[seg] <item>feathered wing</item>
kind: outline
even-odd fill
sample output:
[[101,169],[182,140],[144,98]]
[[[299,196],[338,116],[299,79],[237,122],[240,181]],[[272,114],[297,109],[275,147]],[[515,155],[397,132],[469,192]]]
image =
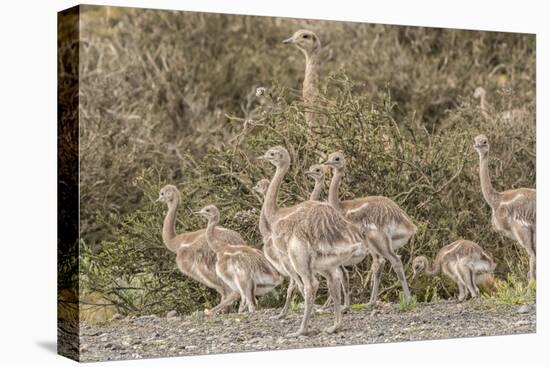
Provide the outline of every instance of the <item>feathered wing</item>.
[[[525,189],[521,189],[503,193],[506,200],[501,202],[497,213],[502,216],[506,216],[516,222],[524,226],[536,227],[536,195],[535,190]],[[512,196],[508,200],[507,196]]]
[[[182,233],[177,235],[174,241],[181,245],[185,245],[200,246],[204,245],[207,246],[205,234],[207,229],[203,228],[195,231]],[[234,245],[244,245],[246,244],[244,240],[240,234],[234,231],[220,226],[216,226],[214,230],[215,238],[220,240],[227,244]]]
[[246,245],[245,241],[240,234],[232,230],[217,226],[215,229],[215,236],[217,240],[221,241],[226,244],[231,245]]
[[343,206],[347,218],[352,221],[367,226],[373,224],[378,227],[382,227],[396,223],[404,223],[416,231],[416,227],[407,213],[398,206],[395,202],[388,198],[377,196],[371,196],[365,198],[347,201],[343,202]]
[[362,241],[362,234],[360,229],[348,221],[335,209],[328,204],[317,202],[313,204],[306,202],[306,204],[297,208],[291,213],[281,219],[277,223],[277,232],[280,233],[280,239],[284,242],[288,242],[291,236],[295,236],[305,242],[310,244],[314,250],[322,254],[333,252],[335,246],[347,243],[354,243]]
[[255,276],[261,278],[261,273],[275,278],[279,277],[278,273],[265,257],[262,252],[254,248],[247,246],[237,246],[227,247],[222,256],[222,259],[231,261],[235,264],[244,269],[249,269],[251,272],[250,276]]

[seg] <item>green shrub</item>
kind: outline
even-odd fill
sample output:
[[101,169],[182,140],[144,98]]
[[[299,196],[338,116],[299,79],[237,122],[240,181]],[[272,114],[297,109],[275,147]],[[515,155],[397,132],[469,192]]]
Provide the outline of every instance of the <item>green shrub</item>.
[[[312,186],[302,172],[334,150],[342,151],[350,163],[340,192],[343,200],[366,195],[385,195],[399,203],[418,225],[418,232],[400,252],[408,275],[412,257],[421,254],[432,257],[444,245],[461,237],[476,241],[495,257],[498,277],[507,276],[509,263],[524,263],[524,250],[490,229],[490,210],[482,198],[478,178],[478,158],[472,146],[474,136],[483,132],[491,138],[491,172],[496,189],[535,186],[534,37],[527,35],[402,27],[308,20],[307,26],[317,32],[325,45],[319,125],[310,129],[304,122],[303,106],[297,97],[304,63],[299,51],[278,44],[304,24],[299,20],[111,8],[107,11],[90,6],[82,21],[80,104],[81,198],[81,294],[102,293],[122,314],[162,313],[175,309],[181,314],[213,306],[218,301],[215,292],[179,274],[174,257],[161,243],[161,226],[166,207],[154,202],[162,185],[174,183],[182,192],[182,205],[178,213],[178,232],[205,227],[205,222],[190,212],[213,202],[222,212],[222,225],[240,232],[252,247],[262,246],[257,227],[261,200],[252,189],[257,179],[272,177],[273,167],[254,159],[272,145],[283,145],[289,149],[293,163],[278,197],[283,207],[306,199]],[[497,112],[516,107],[526,107],[527,117],[511,125],[496,117],[484,120],[472,95],[476,86],[485,85],[492,108]],[[366,302],[370,291],[370,259],[350,270],[353,301]],[[379,299],[397,301],[400,289],[395,275],[386,264]],[[451,295],[434,279],[413,286],[414,293],[432,300]],[[279,289],[261,300],[263,306],[281,306],[286,292]],[[255,86],[266,86],[269,96],[266,104],[254,97]]]

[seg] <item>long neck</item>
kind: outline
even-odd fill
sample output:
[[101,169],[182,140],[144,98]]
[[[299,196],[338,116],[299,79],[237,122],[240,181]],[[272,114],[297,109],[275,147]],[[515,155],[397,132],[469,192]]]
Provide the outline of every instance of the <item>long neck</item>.
[[265,209],[262,204],[262,208],[260,213],[259,224],[259,228],[260,234],[264,237],[269,235],[270,233],[270,228],[267,219],[265,215]]
[[319,80],[319,54],[317,50],[314,50],[309,53],[304,51],[306,59],[305,74],[303,85],[303,96],[306,106],[310,106],[315,103],[318,96]]
[[315,181],[315,185],[313,190],[310,195],[310,200],[315,201],[321,200],[320,199],[323,188],[323,184],[324,180],[320,179]]
[[485,154],[480,154],[480,168],[479,170],[481,186],[483,196],[487,203],[493,208],[498,205],[498,193],[493,187],[490,178],[488,163],[488,153],[483,153]]
[[441,269],[441,265],[439,261],[435,261],[431,264],[430,264],[428,259],[424,257],[422,257],[422,261],[423,261],[425,268],[424,269],[425,274],[429,276],[433,276],[439,274]]
[[163,225],[162,237],[165,245],[170,251],[175,252],[177,248],[177,244],[173,241],[176,236],[175,226],[177,209],[179,205],[179,199],[177,198],[168,204],[168,211],[164,220]]
[[287,172],[290,164],[286,163],[278,167],[269,185],[262,208],[263,211],[267,220],[271,222],[275,219],[278,211],[277,200],[278,193],[284,177]]
[[334,169],[333,176],[330,184],[328,201],[331,206],[337,210],[341,210],[341,203],[338,195],[340,184],[342,180],[344,173],[343,169]]
[[486,98],[485,94],[482,94],[480,97],[480,109],[482,114],[484,118],[489,118],[489,114],[488,111]]
[[213,218],[209,219],[205,234],[207,243],[210,248],[215,252],[217,253],[221,251],[223,247],[215,238],[215,228],[218,224],[219,222],[219,218]]

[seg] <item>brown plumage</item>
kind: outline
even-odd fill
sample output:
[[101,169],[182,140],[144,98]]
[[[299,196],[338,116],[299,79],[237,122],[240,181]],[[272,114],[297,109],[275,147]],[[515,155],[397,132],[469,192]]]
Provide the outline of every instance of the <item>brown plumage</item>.
[[413,280],[419,272],[425,272],[429,277],[443,273],[452,279],[457,285],[459,289],[459,301],[464,300],[469,292],[472,298],[478,297],[480,293],[478,287],[480,276],[489,274],[495,269],[496,265],[493,260],[477,243],[471,241],[460,239],[440,249],[431,265],[425,256],[418,256],[413,261]]
[[474,92],[474,98],[479,99],[480,106],[479,104],[480,111],[484,119],[488,120],[492,120],[492,117],[498,121],[506,123],[511,124],[517,123],[518,119],[520,121],[529,118],[529,112],[524,108],[517,108],[496,113],[493,108],[491,109],[487,101],[486,94],[486,90],[482,87],[477,87]]
[[319,99],[319,74],[321,43],[318,36],[310,30],[298,30],[292,36],[282,42],[286,44],[292,44],[302,51],[305,57],[306,63],[302,92],[304,103],[306,109],[305,116],[306,122],[311,126],[314,122],[316,116],[315,111],[318,105]]
[[[306,176],[314,180],[315,184],[310,196],[310,201],[317,201],[321,200],[321,196],[324,186],[326,173],[329,168],[320,164],[313,164],[305,173]],[[343,299],[343,305],[342,312],[346,312],[349,310],[351,303],[349,289],[349,275],[345,267],[341,265],[340,270],[341,274],[340,277]],[[328,296],[327,300],[323,306],[323,310],[329,308],[332,303],[332,299]],[[353,265],[357,262],[363,260],[355,258],[349,265]]]
[[474,148],[478,152],[480,160],[480,180],[483,197],[492,209],[492,225],[495,230],[516,241],[525,249],[529,257],[529,276],[531,280],[536,280],[536,191],[533,189],[525,188],[515,189],[499,192],[494,189],[491,182],[488,165],[489,143],[488,137],[482,134],[477,136],[474,140]]
[[[265,256],[268,260],[275,268],[282,275],[289,278],[289,283],[287,289],[285,302],[283,307],[277,318],[282,318],[286,316],[293,296],[294,291],[297,285],[293,278],[290,275],[288,270],[291,266],[290,262],[285,253],[282,253],[274,247],[271,235],[271,230],[262,207],[259,220],[259,229],[262,236],[263,244],[263,251]],[[269,180],[265,179],[262,179],[255,185],[253,189],[260,194],[262,198],[265,198],[269,184]]]
[[[221,300],[219,304],[211,310],[214,313],[224,310],[228,306],[239,298],[239,294],[235,292],[216,274],[215,269],[216,258],[215,254],[208,246],[205,234],[207,229],[202,229],[190,232],[176,234],[175,229],[177,210],[180,203],[180,193],[174,185],[166,185],[160,191],[158,201],[166,203],[168,207],[168,211],[164,220],[162,235],[163,241],[166,247],[172,252],[176,254],[176,262],[179,269],[183,274],[211,288],[215,289],[221,296]],[[214,234],[228,244],[237,245],[245,244],[244,240],[238,233],[221,227],[217,227]]]
[[273,245],[279,252],[286,255],[290,261],[289,273],[300,287],[305,301],[304,315],[299,330],[291,335],[303,335],[307,333],[307,327],[318,286],[318,282],[314,275],[320,273],[326,278],[330,296],[334,301],[335,324],[326,330],[329,334],[341,328],[341,319],[339,277],[338,268],[357,256],[365,257],[367,250],[360,229],[349,222],[336,210],[325,203],[314,201],[307,201],[284,210],[278,207],[276,202],[279,189],[290,166],[290,155],[284,147],[278,146],[268,150],[260,159],[266,160],[275,166],[276,170],[268,188],[262,209],[269,223],[272,233]]
[[234,291],[239,293],[241,297],[241,304],[240,311],[241,313],[246,305],[250,313],[256,310],[256,296],[265,294],[269,292],[281,282],[280,276],[264,256],[262,252],[258,250],[245,245],[231,245],[225,242],[223,237],[221,238],[215,235],[215,230],[219,222],[220,215],[218,209],[213,205],[209,205],[197,212],[208,219],[208,225],[206,231],[206,237],[209,248],[216,254],[215,270],[217,275]]
[[416,227],[408,215],[394,202],[388,198],[380,196],[371,196],[350,200],[340,201],[338,191],[345,172],[345,156],[339,152],[331,153],[325,163],[333,169],[333,175],[329,190],[329,202],[333,207],[342,212],[347,219],[361,226],[364,232],[371,231],[370,251],[373,258],[371,270],[372,274],[372,288],[370,304],[374,305],[377,298],[381,275],[385,259],[389,260],[401,284],[406,302],[410,302],[411,298],[402,263],[400,258],[395,252],[407,243],[410,238],[416,231]]
[[479,99],[480,103],[479,107],[482,115],[486,120],[490,119],[490,116],[486,99],[486,90],[482,87],[477,87],[474,92],[474,98]]
[[315,183],[312,191],[310,194],[309,200],[313,201],[317,201],[321,200],[321,195],[323,190],[325,177],[325,167],[319,164],[315,164],[311,166],[305,173],[306,176],[313,179]]

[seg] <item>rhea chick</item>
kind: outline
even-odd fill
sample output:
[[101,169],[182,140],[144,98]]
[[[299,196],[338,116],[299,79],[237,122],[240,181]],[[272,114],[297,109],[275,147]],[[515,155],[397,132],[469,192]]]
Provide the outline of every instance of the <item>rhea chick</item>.
[[467,296],[469,291],[472,298],[478,297],[480,293],[478,286],[483,275],[489,274],[493,272],[496,266],[493,260],[477,243],[462,239],[447,245],[440,249],[431,265],[425,256],[419,256],[413,259],[413,279],[421,272],[425,272],[426,275],[433,276],[442,273],[449,277],[457,284],[459,291],[458,301],[463,301]]
[[247,305],[250,313],[256,310],[256,296],[266,294],[281,283],[281,278],[277,272],[266,259],[261,251],[245,245],[232,246],[222,241],[219,241],[214,235],[214,229],[218,225],[220,218],[219,210],[212,204],[201,209],[197,214],[201,215],[208,219],[208,224],[206,232],[206,238],[209,246],[216,255],[216,263],[215,265],[216,273],[231,289],[240,294],[241,298],[241,307]]

